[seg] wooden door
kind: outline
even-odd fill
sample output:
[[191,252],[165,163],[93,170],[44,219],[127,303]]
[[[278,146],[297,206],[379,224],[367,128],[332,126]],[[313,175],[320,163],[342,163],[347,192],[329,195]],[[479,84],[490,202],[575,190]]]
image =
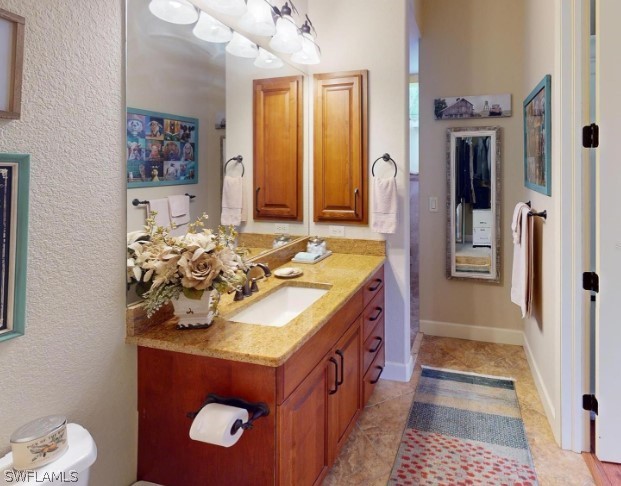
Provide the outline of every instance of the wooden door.
[[320,484],[328,469],[328,457],[326,449],[327,417],[328,370],[322,361],[305,379],[279,408],[278,415],[278,446],[279,454],[278,458],[279,484],[300,486]]
[[254,220],[272,219],[301,221],[303,216],[302,190],[303,178],[303,96],[303,76],[288,77],[254,80],[254,212]]
[[367,178],[368,166],[367,143],[368,134],[367,119],[367,71],[352,72],[315,75],[314,144],[314,221],[368,223],[368,195]]
[[[328,413],[329,417],[328,428],[328,452],[330,459],[330,465],[335,460],[341,447],[355,424],[361,406],[360,402],[361,398],[361,321],[359,317],[352,326],[338,342],[329,358],[335,359],[338,364],[338,387],[335,394],[328,394]],[[328,383],[332,384],[329,378]],[[329,371],[333,370],[329,366]]]

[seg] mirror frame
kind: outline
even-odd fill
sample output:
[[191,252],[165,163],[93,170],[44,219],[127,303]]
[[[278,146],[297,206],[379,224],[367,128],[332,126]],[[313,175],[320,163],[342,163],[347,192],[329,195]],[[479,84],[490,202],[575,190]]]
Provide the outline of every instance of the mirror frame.
[[[500,283],[501,270],[501,170],[502,131],[500,126],[486,126],[482,127],[466,127],[448,128],[446,138],[447,156],[446,160],[447,166],[447,195],[446,202],[447,206],[446,263],[446,275],[448,279],[465,280],[470,281],[475,280],[490,283]],[[490,136],[494,149],[490,150],[491,162],[490,166],[491,172],[491,197],[492,219],[494,223],[494,230],[491,262],[492,266],[489,274],[481,274],[456,270],[455,259],[455,209],[456,205],[455,194],[455,147],[457,138],[474,137],[482,137]]]

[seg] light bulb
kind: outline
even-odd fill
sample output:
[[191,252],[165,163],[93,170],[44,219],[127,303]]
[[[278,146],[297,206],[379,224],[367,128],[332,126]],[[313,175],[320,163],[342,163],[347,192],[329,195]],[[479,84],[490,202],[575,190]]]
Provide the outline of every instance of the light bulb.
[[230,41],[233,36],[231,29],[205,12],[201,11],[199,19],[192,32],[198,38],[209,42],[218,43],[222,43]]
[[291,54],[301,49],[302,47],[302,43],[295,24],[289,15],[285,15],[277,19],[276,26],[276,33],[270,41],[270,46],[276,51],[287,54]]
[[240,57],[247,58],[256,58],[258,54],[258,49],[257,45],[253,43],[245,37],[234,31],[232,39],[226,47],[226,51],[233,55]]
[[302,33],[302,49],[294,53],[291,57],[291,61],[301,64],[316,64],[320,63],[320,59],[319,52],[317,45],[314,43],[314,39],[310,33]]
[[271,36],[275,34],[276,29],[272,15],[272,9],[268,3],[264,0],[248,0],[247,11],[241,18],[239,22],[240,27],[250,33],[262,36]]
[[261,68],[272,69],[276,69],[282,67],[284,64],[282,60],[273,54],[263,48],[259,48],[259,52],[258,57],[254,60],[254,65]]
[[151,0],[149,7],[151,13],[160,19],[175,24],[192,24],[198,20],[198,14],[196,8],[186,0]]
[[246,4],[244,0],[206,0],[206,5],[211,8],[212,8],[218,12],[228,15],[234,16],[238,16],[243,15],[246,11]]

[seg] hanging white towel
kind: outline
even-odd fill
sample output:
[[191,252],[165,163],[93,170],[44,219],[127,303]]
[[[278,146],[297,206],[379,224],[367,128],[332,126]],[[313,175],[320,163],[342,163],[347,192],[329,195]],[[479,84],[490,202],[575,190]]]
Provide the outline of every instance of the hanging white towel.
[[373,214],[372,229],[375,232],[388,234],[396,232],[397,224],[397,210],[398,206],[397,197],[397,187],[395,178],[390,178],[382,179],[377,177],[373,179],[373,199],[372,210]]
[[158,226],[165,227],[170,227],[171,223],[168,201],[169,200],[165,198],[149,200],[148,205],[148,212],[150,216],[153,211],[157,213],[155,216],[155,221]]
[[168,201],[171,219],[172,222],[179,226],[190,223],[190,197],[186,195],[173,195],[168,197]]
[[530,317],[532,309],[533,275],[533,221],[528,215],[530,211],[530,207],[524,203],[519,202],[515,207],[511,225],[514,247],[512,276],[511,301],[519,306],[521,310],[523,318]]
[[243,192],[243,177],[225,176],[223,183],[222,202],[221,225],[232,225],[237,226],[241,224],[242,218],[242,213],[244,197]]

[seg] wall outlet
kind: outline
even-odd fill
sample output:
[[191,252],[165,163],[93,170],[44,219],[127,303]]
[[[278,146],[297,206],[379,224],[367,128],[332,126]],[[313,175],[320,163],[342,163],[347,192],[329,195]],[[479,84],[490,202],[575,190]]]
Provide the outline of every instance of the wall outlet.
[[438,212],[438,197],[429,197],[429,211],[432,212]]
[[278,233],[289,233],[289,224],[283,223],[276,223],[275,226],[275,232]]
[[329,235],[335,237],[344,237],[345,235],[345,227],[343,226],[334,226],[330,225],[329,228]]

